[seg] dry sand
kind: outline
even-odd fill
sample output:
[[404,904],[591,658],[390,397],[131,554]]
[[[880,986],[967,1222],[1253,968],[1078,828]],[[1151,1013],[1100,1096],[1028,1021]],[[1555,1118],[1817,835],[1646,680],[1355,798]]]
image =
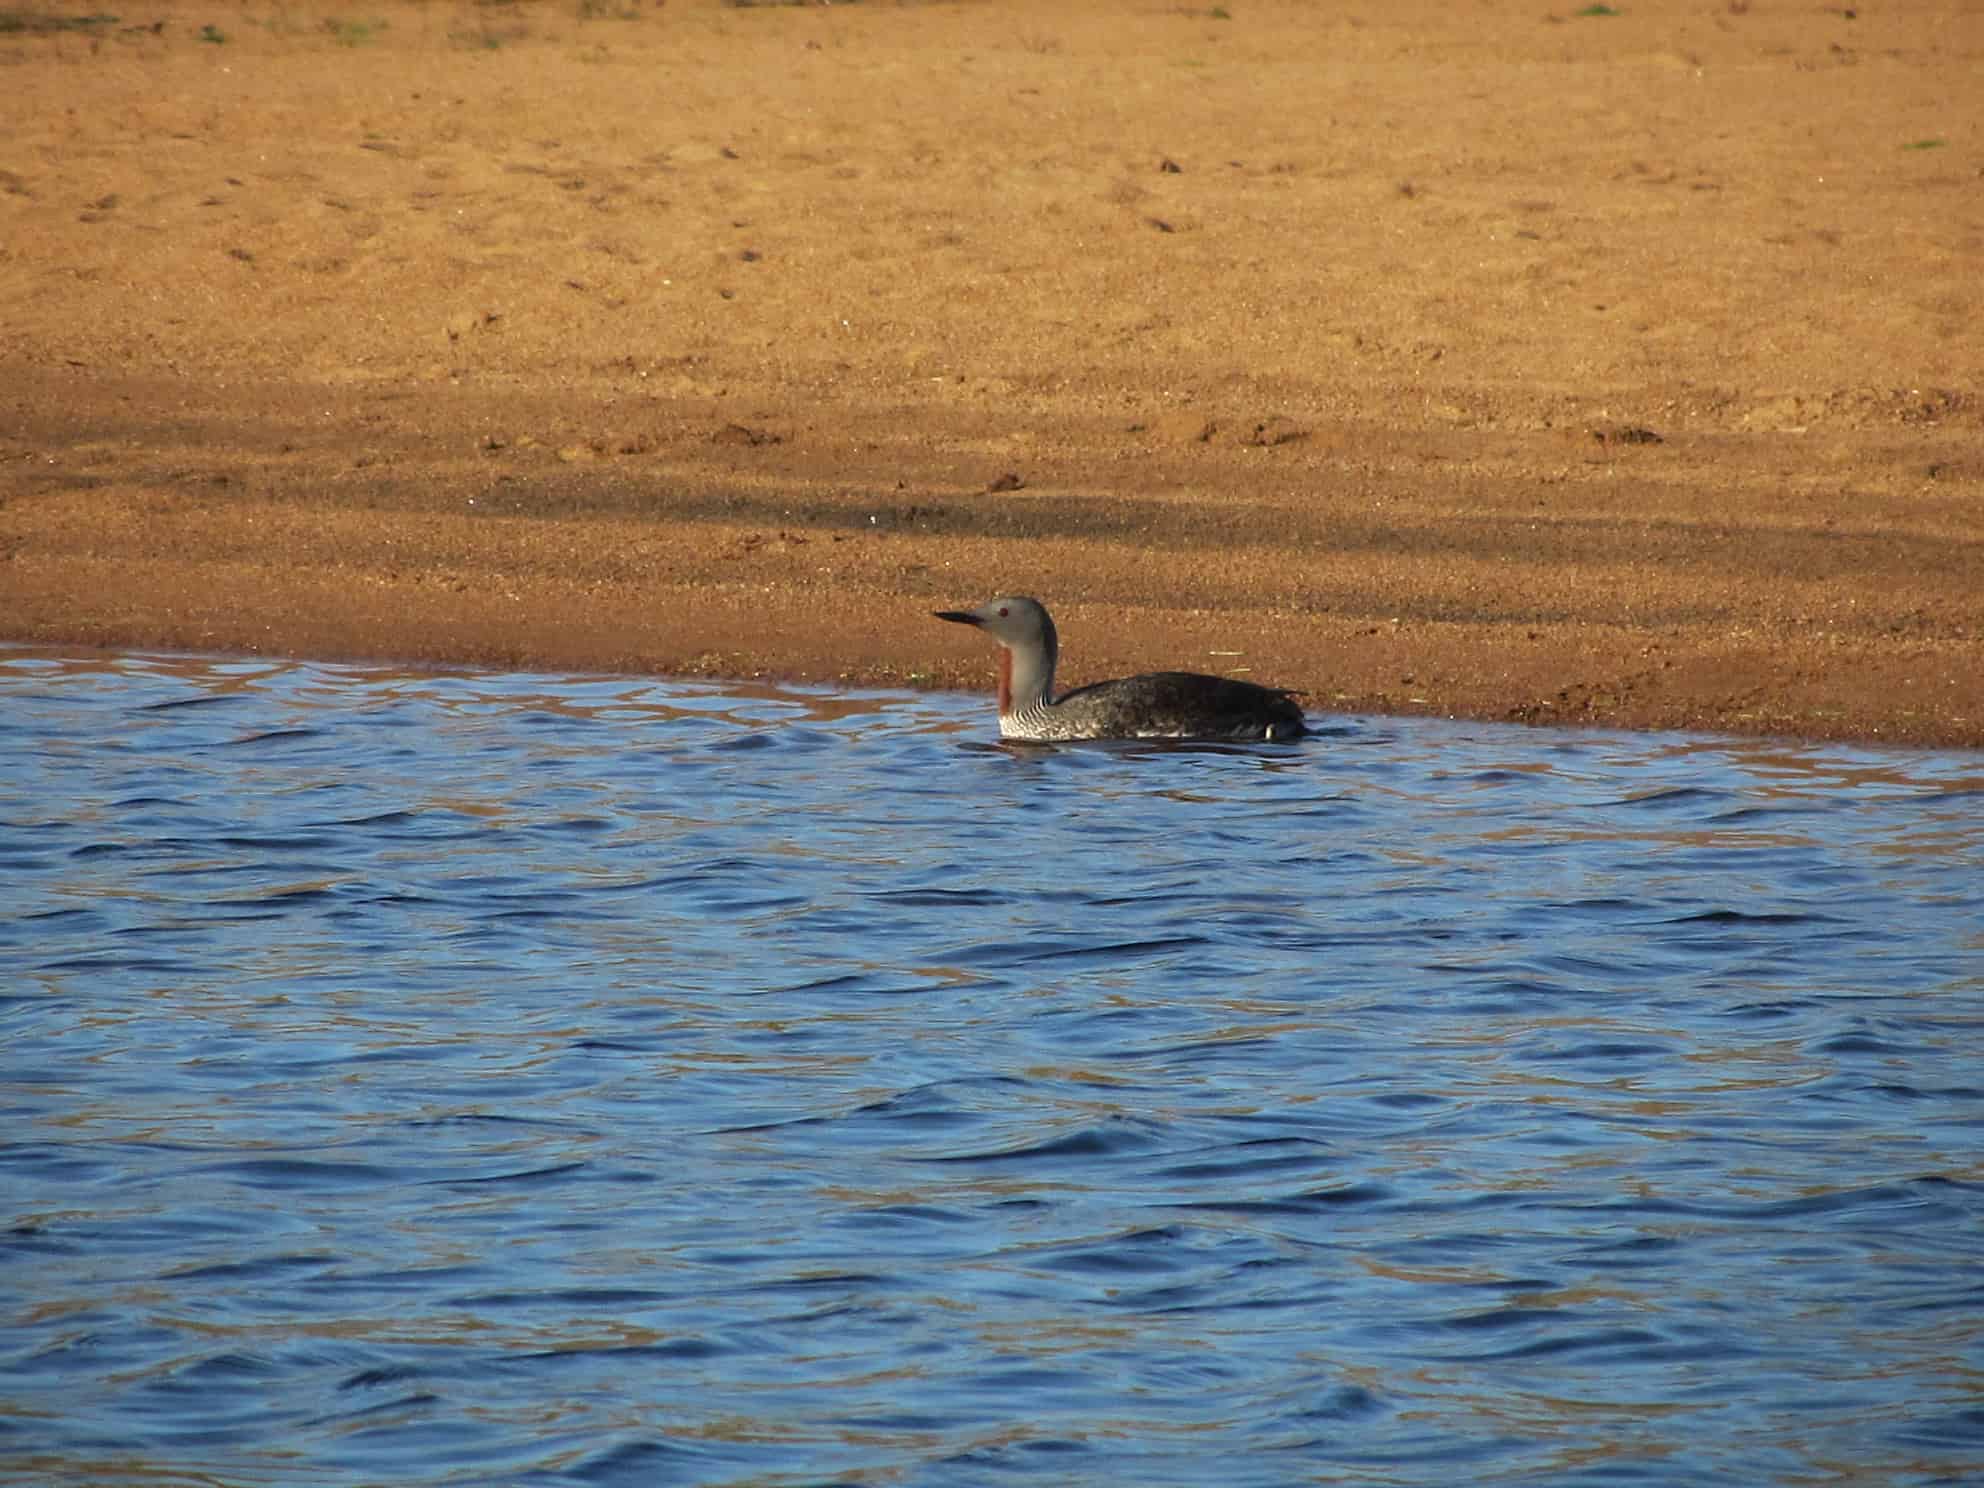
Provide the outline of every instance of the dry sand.
[[1620,15],[1519,3],[730,6],[587,4],[151,5],[88,21],[92,8],[0,10],[0,638],[18,641],[989,688],[993,661],[979,639],[926,615],[1003,590],[1040,594],[1061,620],[1067,683],[1157,665],[1226,671],[1303,690],[1310,706],[1984,746],[1984,10],[1973,0],[1845,8],[1767,0],[1615,0]]

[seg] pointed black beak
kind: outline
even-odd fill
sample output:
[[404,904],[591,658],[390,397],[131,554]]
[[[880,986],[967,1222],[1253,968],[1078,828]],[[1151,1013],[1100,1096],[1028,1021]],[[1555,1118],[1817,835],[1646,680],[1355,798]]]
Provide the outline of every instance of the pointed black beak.
[[935,618],[953,622],[979,626],[983,623],[980,617],[968,612],[944,611],[940,612],[932,612]]

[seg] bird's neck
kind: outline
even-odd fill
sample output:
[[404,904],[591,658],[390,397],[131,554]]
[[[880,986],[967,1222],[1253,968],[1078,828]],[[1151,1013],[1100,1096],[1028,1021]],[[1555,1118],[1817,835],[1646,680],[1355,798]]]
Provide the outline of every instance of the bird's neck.
[[1002,716],[1010,716],[1043,705],[1051,705],[1055,666],[1055,649],[1051,643],[1047,647],[1018,649],[1002,648],[999,684],[999,711]]

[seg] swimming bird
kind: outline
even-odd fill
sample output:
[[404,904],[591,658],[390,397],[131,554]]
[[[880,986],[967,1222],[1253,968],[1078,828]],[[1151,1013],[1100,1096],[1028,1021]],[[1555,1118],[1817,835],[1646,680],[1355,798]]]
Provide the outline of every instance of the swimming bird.
[[1000,644],[999,723],[1001,738],[1035,741],[1118,738],[1166,738],[1282,741],[1299,738],[1307,731],[1302,712],[1290,692],[1235,679],[1171,670],[1085,685],[1056,698],[1053,691],[1058,649],[1058,633],[1044,605],[1029,596],[1004,596],[971,610],[933,612],[939,619],[978,627]]

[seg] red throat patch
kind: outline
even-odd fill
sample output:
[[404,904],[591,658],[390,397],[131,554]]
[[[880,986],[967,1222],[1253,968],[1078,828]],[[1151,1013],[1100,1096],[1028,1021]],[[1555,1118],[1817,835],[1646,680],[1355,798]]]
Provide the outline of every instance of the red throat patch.
[[1012,668],[1013,660],[1011,650],[1002,646],[1000,652],[998,703],[998,711],[1001,717],[1010,715],[1012,700]]

